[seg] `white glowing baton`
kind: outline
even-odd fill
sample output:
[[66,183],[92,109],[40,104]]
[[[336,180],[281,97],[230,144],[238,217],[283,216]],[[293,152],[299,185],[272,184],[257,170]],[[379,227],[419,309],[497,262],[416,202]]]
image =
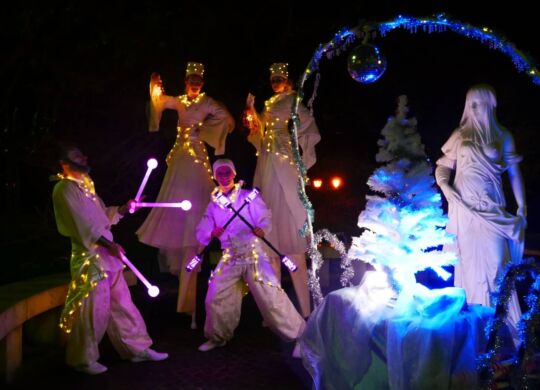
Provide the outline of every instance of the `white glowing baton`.
[[180,208],[186,211],[190,210],[192,206],[191,202],[189,200],[185,200],[181,202],[158,202],[154,203],[148,202],[132,202],[132,204],[133,208],[150,207],[167,208]]
[[151,297],[155,297],[160,294],[159,293],[159,288],[156,286],[150,284],[150,283],[140,272],[127,258],[122,252],[121,254],[121,258],[124,263],[134,272],[138,279],[142,281],[143,283],[147,288],[148,295]]
[[[135,198],[134,200],[137,202],[140,200],[144,189],[147,183],[149,177],[152,171],[157,167],[158,163],[156,159],[154,158],[150,158],[147,162],[147,170],[139,188]],[[135,211],[135,207],[131,204],[129,209],[129,213],[134,213]]]

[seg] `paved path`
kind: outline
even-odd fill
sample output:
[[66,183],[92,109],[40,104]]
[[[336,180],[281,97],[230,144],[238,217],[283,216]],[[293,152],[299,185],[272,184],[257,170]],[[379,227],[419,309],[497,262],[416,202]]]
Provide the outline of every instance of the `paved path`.
[[[244,298],[242,319],[234,338],[227,346],[205,353],[199,352],[196,347],[206,340],[203,335],[204,314],[203,299],[198,303],[198,314],[199,330],[189,329],[190,318],[175,312],[176,304],[177,282],[174,277],[161,274],[157,283],[162,291],[159,297],[152,301],[148,298],[141,284],[132,288],[133,297],[145,319],[156,350],[169,352],[170,358],[162,362],[133,363],[121,360],[105,337],[101,345],[101,363],[109,368],[108,372],[93,377],[73,371],[63,363],[63,349],[53,346],[46,348],[25,346],[24,364],[21,373],[12,388],[31,388],[36,386],[59,389],[207,389],[311,389],[311,381],[300,360],[291,357],[293,344],[284,343],[268,329],[261,326],[262,320],[255,303],[249,295]],[[200,283],[201,298],[206,291],[205,283]],[[287,280],[284,285],[287,289]]]

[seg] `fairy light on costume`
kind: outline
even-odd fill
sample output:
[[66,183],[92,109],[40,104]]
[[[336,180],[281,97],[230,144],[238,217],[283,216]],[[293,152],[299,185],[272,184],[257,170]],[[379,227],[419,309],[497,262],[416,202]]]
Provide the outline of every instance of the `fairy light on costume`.
[[194,163],[203,165],[212,180],[213,178],[210,164],[209,157],[203,142],[196,136],[196,129],[202,126],[203,122],[199,122],[198,124],[186,127],[178,127],[176,141],[166,157],[166,162],[169,167],[181,148],[186,153],[193,158]]
[[198,103],[205,97],[205,93],[200,93],[197,97],[193,99],[189,99],[188,95],[182,95],[178,97],[179,101],[187,107],[189,107],[192,105],[200,104]]
[[89,295],[90,292],[96,287],[98,282],[108,277],[107,274],[99,264],[99,255],[90,253],[85,251],[72,251],[70,263],[71,273],[76,276],[69,285],[67,296],[60,318],[59,325],[63,332],[70,334],[78,309]]
[[[264,115],[265,123],[264,135],[263,137],[266,151],[274,154],[284,160],[288,160],[291,165],[295,163],[288,157],[292,154],[291,143],[287,135],[289,131],[282,131],[287,129],[289,118],[289,111],[283,112],[279,110],[279,106],[273,107],[286,97],[295,93],[292,91],[282,93],[276,94],[265,101],[265,111]],[[273,63],[270,67],[270,71],[271,77],[280,77],[286,80],[289,76],[287,63]]]
[[89,198],[93,201],[97,201],[94,182],[88,175],[82,175],[82,179],[78,179],[71,176],[60,173],[56,173],[54,180],[69,180],[77,184],[77,185],[83,192],[85,196]]

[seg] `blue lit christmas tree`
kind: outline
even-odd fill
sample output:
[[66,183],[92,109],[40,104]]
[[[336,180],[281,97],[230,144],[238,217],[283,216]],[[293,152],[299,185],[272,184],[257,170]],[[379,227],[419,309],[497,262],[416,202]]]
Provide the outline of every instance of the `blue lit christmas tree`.
[[375,161],[386,164],[376,170],[368,180],[368,186],[378,195],[368,195],[366,207],[359,216],[358,226],[365,231],[358,237],[354,237],[349,253],[350,259],[358,259],[371,264],[378,270],[386,272],[394,289],[398,292],[409,285],[416,283],[414,274],[431,267],[442,279],[447,279],[452,275],[442,267],[455,264],[457,260],[454,254],[442,251],[442,245],[453,241],[453,236],[447,234],[444,228],[447,219],[443,212],[440,194],[436,191],[432,167],[426,156],[424,146],[416,129],[417,123],[415,118],[408,118],[407,96],[398,97],[398,106],[395,117],[390,117],[381,133],[383,138],[378,141],[379,151]]

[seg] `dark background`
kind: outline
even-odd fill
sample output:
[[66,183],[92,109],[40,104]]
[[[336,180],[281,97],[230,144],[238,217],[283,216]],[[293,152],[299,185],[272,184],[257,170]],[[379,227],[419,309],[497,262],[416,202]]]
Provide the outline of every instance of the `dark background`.
[[[141,2],[26,2],[3,9],[0,19],[2,54],[0,62],[1,92],[0,110],[1,132],[0,192],[2,229],[0,239],[1,283],[68,269],[69,243],[56,232],[50,196],[51,150],[57,139],[75,140],[89,157],[98,192],[108,205],[121,203],[134,196],[146,169],[146,159],[154,155],[162,163],[175,138],[176,112],[165,112],[160,133],[148,133],[145,110],[150,73],[160,72],[168,95],[183,94],[183,79],[186,61],[200,61],[206,65],[206,93],[224,103],[237,120],[237,127],[227,140],[227,155],[238,165],[238,177],[251,184],[256,159],[239,121],[248,91],[256,95],[258,108],[270,94],[268,67],[273,62],[288,62],[292,79],[300,76],[318,45],[329,41],[340,28],[356,26],[362,19],[383,22],[399,15],[428,16],[441,12],[456,20],[478,27],[489,26],[533,58],[540,58],[536,27],[538,18],[526,1],[498,2],[427,1],[328,2],[315,6],[309,3],[257,2],[246,4],[223,2],[219,6],[201,2]],[[430,33],[399,30],[371,41],[381,48],[389,63],[385,75],[373,85],[360,85],[347,74],[347,53],[321,61],[321,78],[314,110],[323,140],[317,145],[318,161],[309,176],[327,179],[337,173],[346,181],[341,191],[307,189],[316,210],[316,227],[358,236],[356,220],[365,203],[366,181],[375,167],[376,142],[388,117],[394,113],[397,97],[405,93],[431,161],[438,159],[440,147],[460,121],[467,89],[478,82],[490,83],[498,93],[498,118],[514,135],[518,152],[525,157],[521,167],[525,179],[529,212],[527,247],[539,248],[539,170],[540,88],[525,74],[518,72],[510,58],[480,42],[450,32]],[[126,218],[114,231],[116,237],[149,273],[155,271],[154,250],[137,242],[134,233],[148,212],[144,210]],[[151,177],[145,192],[151,201],[156,196],[164,174],[164,162]],[[306,98],[311,97],[312,81],[306,90]],[[513,200],[509,192],[509,209],[514,212]]]

